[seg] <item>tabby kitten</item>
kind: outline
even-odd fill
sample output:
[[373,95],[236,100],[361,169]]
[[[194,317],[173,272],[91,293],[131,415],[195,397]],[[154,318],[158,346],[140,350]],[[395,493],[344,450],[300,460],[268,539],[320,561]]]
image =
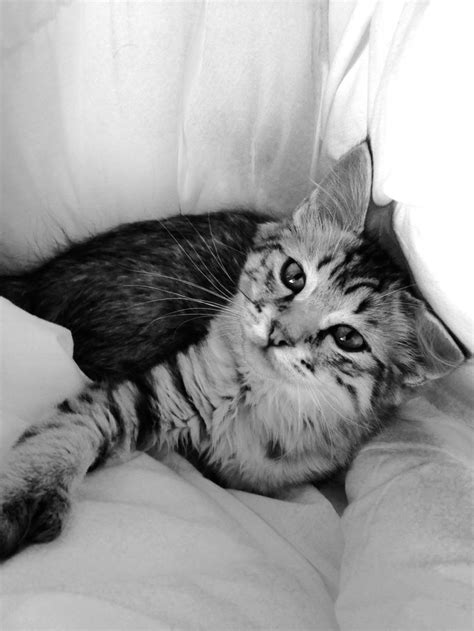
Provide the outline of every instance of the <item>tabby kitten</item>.
[[102,465],[126,459],[135,451],[154,447],[195,451],[223,485],[272,495],[284,486],[323,478],[349,462],[355,450],[388,420],[394,409],[415,386],[442,375],[461,362],[464,357],[442,325],[409,290],[406,276],[364,231],[364,218],[370,200],[371,162],[366,145],[361,145],[345,156],[316,191],[286,220],[260,222],[240,273],[237,287],[211,318],[202,337],[137,376],[91,384],[81,394],[58,405],[57,415],[27,429],[14,446],[0,477],[0,555],[5,559],[27,543],[49,541],[59,534],[70,505],[72,492],[86,473]]

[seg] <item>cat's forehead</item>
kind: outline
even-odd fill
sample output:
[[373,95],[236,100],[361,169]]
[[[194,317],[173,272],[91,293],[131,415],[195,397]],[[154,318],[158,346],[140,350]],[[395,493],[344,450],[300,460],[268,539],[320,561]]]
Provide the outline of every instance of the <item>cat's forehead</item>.
[[304,230],[288,221],[286,224],[269,224],[262,232],[258,243],[249,259],[250,276],[262,298],[271,302],[283,298],[288,292],[279,278],[283,266],[288,258],[294,259],[303,269],[305,276],[305,287],[291,299],[295,309],[300,305],[303,315],[323,326],[330,326],[340,321],[356,323],[367,323],[371,326],[391,321],[391,305],[396,298],[397,290],[402,280],[400,272],[379,245],[365,236],[329,223],[320,223],[313,231],[308,224]]
[[315,221],[314,223],[296,224],[291,220],[285,222],[264,224],[260,229],[256,239],[255,253],[274,254],[277,258],[278,254],[289,256],[300,262],[306,261],[317,264],[318,260],[333,255],[347,247],[353,245],[358,236],[354,233],[343,229],[339,226],[331,222],[325,222]]

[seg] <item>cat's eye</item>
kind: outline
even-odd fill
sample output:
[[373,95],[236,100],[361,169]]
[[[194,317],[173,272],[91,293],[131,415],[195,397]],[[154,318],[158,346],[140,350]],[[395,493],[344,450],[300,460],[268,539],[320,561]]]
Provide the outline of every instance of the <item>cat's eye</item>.
[[299,292],[305,287],[306,277],[302,268],[294,259],[288,258],[281,269],[280,276],[282,283],[295,294]]
[[338,325],[329,330],[335,342],[340,349],[349,352],[360,352],[368,349],[368,346],[361,334],[351,326],[345,325]]

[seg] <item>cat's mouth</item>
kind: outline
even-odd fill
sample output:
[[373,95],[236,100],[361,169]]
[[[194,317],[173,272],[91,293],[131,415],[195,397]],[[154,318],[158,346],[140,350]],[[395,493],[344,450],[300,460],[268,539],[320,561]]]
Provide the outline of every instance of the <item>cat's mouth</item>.
[[314,367],[310,361],[302,357],[300,353],[295,349],[282,348],[271,346],[261,349],[266,361],[279,376],[287,378],[292,378],[298,380],[309,377],[314,371]]
[[314,374],[314,365],[311,358],[305,349],[288,345],[275,345],[271,343],[267,333],[257,335],[254,327],[249,331],[245,331],[250,353],[248,357],[251,363],[256,361],[262,370],[269,370],[270,374],[281,379],[298,381],[309,378]]

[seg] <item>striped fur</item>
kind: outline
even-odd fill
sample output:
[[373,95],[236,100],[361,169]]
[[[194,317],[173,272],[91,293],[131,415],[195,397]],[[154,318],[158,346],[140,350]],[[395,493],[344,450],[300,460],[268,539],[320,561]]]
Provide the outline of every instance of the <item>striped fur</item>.
[[[453,350],[445,365],[437,358],[435,337],[450,348],[448,337],[436,319],[407,291],[408,279],[353,219],[345,226],[331,209],[329,197],[322,201],[313,195],[286,221],[261,223],[241,273],[237,290],[212,320],[205,337],[132,378],[95,383],[78,396],[61,403],[55,416],[27,430],[15,445],[0,478],[0,555],[6,558],[26,543],[52,540],[61,530],[74,489],[86,473],[102,465],[127,459],[136,451],[155,447],[195,454],[207,470],[225,486],[271,494],[288,485],[320,479],[347,465],[356,449],[384,423],[412,386],[444,373],[460,360]],[[349,325],[358,331],[366,341],[362,351],[352,352],[340,350],[332,333],[336,325]],[[281,271],[289,257],[298,263],[306,275],[304,287],[295,294],[282,282]],[[366,186],[359,186],[359,213],[362,217],[368,204]],[[348,179],[351,190],[355,190],[347,169],[335,179]],[[430,330],[431,347],[427,354],[425,330]]]

